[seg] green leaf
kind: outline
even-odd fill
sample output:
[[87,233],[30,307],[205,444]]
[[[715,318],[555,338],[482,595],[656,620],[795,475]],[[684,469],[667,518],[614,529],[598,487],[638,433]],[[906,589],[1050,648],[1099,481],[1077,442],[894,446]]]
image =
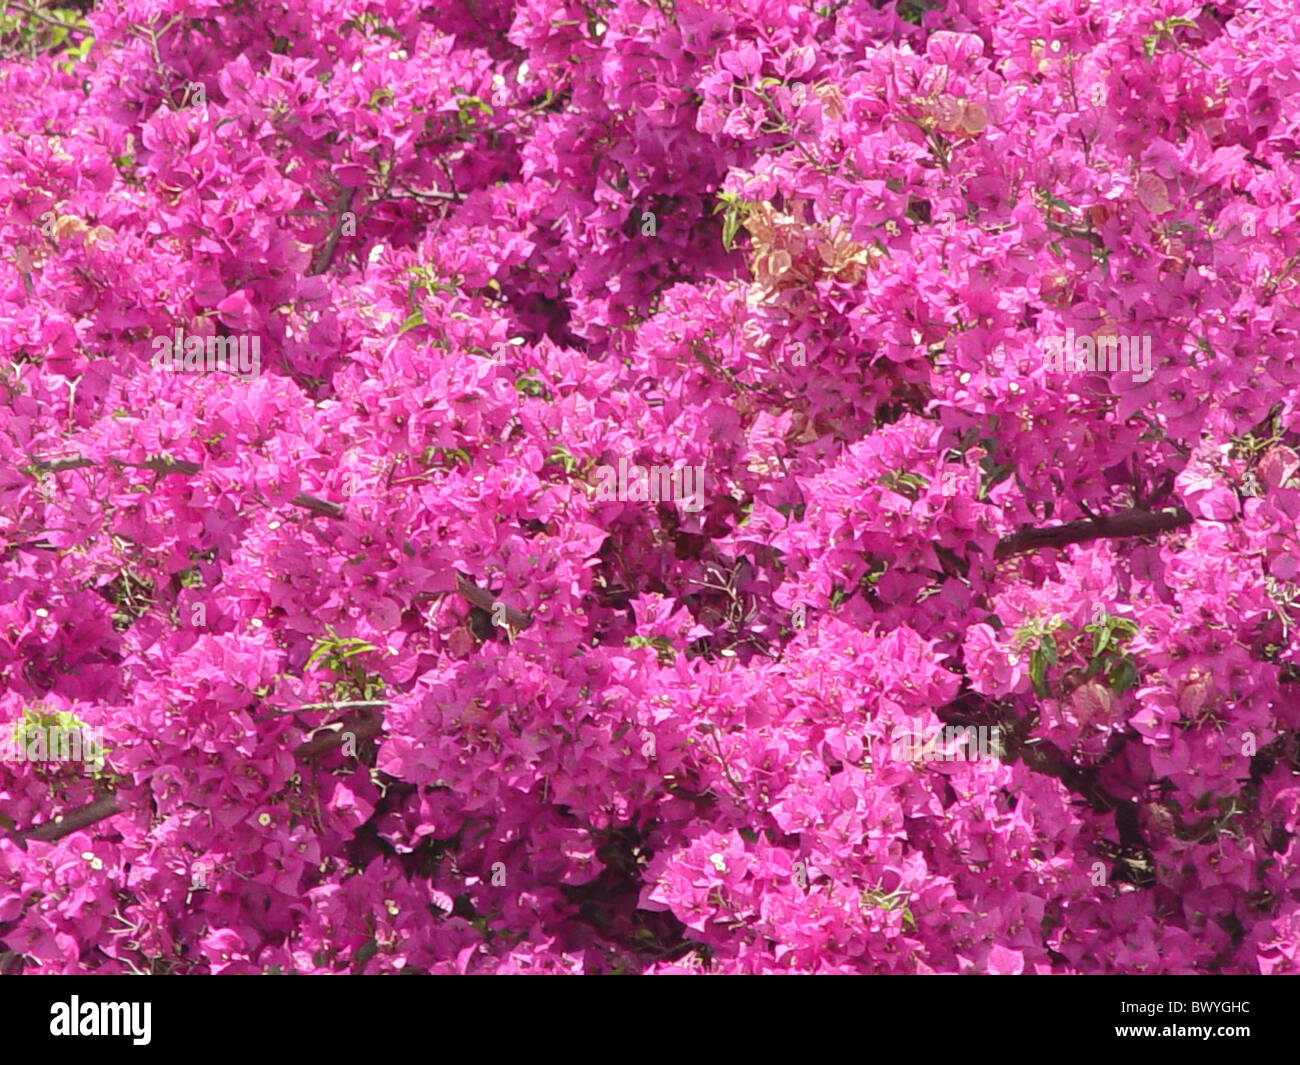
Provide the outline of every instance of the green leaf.
[[535,398],[547,398],[549,394],[543,382],[527,373],[516,379],[514,387],[519,394]]
[[1048,666],[1056,666],[1058,663],[1058,656],[1056,642],[1050,635],[1043,637],[1040,641],[1039,646],[1043,651]]
[[309,670],[319,661],[329,656],[330,652],[330,646],[326,643],[320,643],[314,649],[304,666],[304,670]]
[[551,452],[544,464],[561,466],[567,474],[572,474],[577,466],[577,459],[561,446],[552,447]]
[[1135,667],[1128,658],[1123,658],[1112,671],[1109,679],[1112,689],[1118,694],[1122,694],[1136,686],[1139,678]]
[[303,669],[309,669],[319,660],[330,655],[337,644],[339,638],[333,627],[327,624],[326,629],[329,636],[320,638],[305,665]]
[[928,481],[918,474],[898,469],[889,472],[878,479],[878,483],[882,486],[913,501],[917,499],[921,493],[929,487]]
[[422,310],[415,310],[404,322],[398,333],[399,337],[410,330],[420,326],[427,325],[423,315]]
[[1048,636],[1040,639],[1030,658],[1030,679],[1036,693],[1040,698],[1047,696],[1046,672],[1049,665],[1056,664],[1055,642]]
[[464,448],[454,447],[430,446],[424,452],[423,458],[425,466],[432,466],[436,460],[446,463],[449,459],[452,464],[461,464],[468,465],[472,459],[469,454]]
[[725,250],[732,251],[732,243],[740,225],[737,208],[729,205],[724,216],[722,235],[722,242]]
[[480,98],[476,96],[466,95],[457,98],[457,105],[463,116],[467,116],[470,110],[475,109],[479,110],[490,116],[494,113],[492,107]]
[[981,461],[981,468],[984,474],[977,494],[977,500],[984,501],[991,490],[1012,474],[1015,468],[1013,463],[998,464],[993,462],[991,458],[987,457]]
[[1093,641],[1092,658],[1096,658],[1102,654],[1109,645],[1112,632],[1111,626],[1107,622],[1111,619],[1107,618],[1101,625],[1097,626],[1093,633]]
[[1143,37],[1143,48],[1145,56],[1148,60],[1152,59],[1155,53],[1158,43],[1159,37],[1157,34]]

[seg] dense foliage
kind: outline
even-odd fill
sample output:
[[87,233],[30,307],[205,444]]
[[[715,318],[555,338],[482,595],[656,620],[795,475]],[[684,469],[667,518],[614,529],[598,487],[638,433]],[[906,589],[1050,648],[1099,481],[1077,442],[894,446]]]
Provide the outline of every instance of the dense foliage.
[[[104,764],[0,761],[0,968],[11,972],[1300,973],[1300,549],[1300,230],[1300,18],[1283,0],[1195,6],[1185,0],[617,0],[447,0],[108,0],[87,11],[9,3],[0,31],[0,722],[103,728]],[[1154,377],[1044,370],[1044,340],[1066,333],[1153,337]],[[176,333],[260,339],[260,374],[160,372],[152,345]],[[705,506],[598,496],[600,470],[620,462],[704,469]],[[890,758],[894,735],[943,723],[998,728],[1001,758],[962,762]]]

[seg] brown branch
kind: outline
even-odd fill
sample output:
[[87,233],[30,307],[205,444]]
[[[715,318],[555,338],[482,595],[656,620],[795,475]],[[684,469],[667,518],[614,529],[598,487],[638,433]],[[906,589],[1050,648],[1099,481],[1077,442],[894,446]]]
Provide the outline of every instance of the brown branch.
[[[459,594],[472,604],[491,614],[499,600],[491,593],[477,586],[468,575],[457,572],[457,584]],[[532,623],[532,616],[505,605],[504,616],[510,627],[519,630],[527,629]]]
[[318,731],[308,740],[299,745],[294,751],[295,757],[301,760],[307,760],[336,749],[344,744],[347,736],[351,735],[358,739],[366,739],[376,737],[382,731],[383,717],[378,715],[369,717],[355,715],[347,718],[340,724],[328,726]]
[[[140,468],[163,474],[195,475],[202,469],[199,464],[185,460],[177,460],[160,457],[154,457],[138,463],[114,458],[111,462],[120,468]],[[98,463],[91,459],[80,456],[68,456],[59,458],[34,460],[26,469],[41,474],[63,472],[77,469],[97,467]]]
[[59,815],[52,820],[28,829],[18,835],[24,840],[29,839],[44,842],[53,842],[121,811],[114,795],[104,795],[90,803],[68,813]]
[[307,509],[319,515],[336,519],[341,519],[345,516],[342,505],[307,494],[300,494],[290,501],[293,505]]
[[1159,511],[1131,510],[1044,528],[1022,528],[1019,532],[1002,537],[995,549],[995,558],[1002,559],[1018,554],[1048,548],[1055,548],[1099,539],[1122,538],[1151,535],[1191,525],[1195,519],[1185,508],[1179,507]]
[[398,180],[398,185],[413,198],[424,198],[457,201],[463,201],[465,198],[464,194],[447,192],[440,190],[423,190],[415,189]]
[[335,205],[334,212],[336,216],[335,223],[329,235],[312,264],[306,276],[314,276],[324,273],[331,264],[342,233],[343,215],[350,211],[357,191],[354,187],[343,191]]
[[54,473],[90,467],[97,465],[93,460],[79,456],[71,456],[59,458],[35,460],[23,470],[31,470],[39,474]]
[[198,464],[187,460],[176,460],[159,457],[154,457],[140,463],[129,462],[117,459],[110,460],[116,465],[120,467],[140,468],[163,474],[193,475],[199,473],[202,467]]
[[376,700],[350,700],[344,701],[315,703],[289,708],[281,708],[277,712],[281,714],[293,714],[310,711],[348,709],[382,709],[392,705],[388,701]]

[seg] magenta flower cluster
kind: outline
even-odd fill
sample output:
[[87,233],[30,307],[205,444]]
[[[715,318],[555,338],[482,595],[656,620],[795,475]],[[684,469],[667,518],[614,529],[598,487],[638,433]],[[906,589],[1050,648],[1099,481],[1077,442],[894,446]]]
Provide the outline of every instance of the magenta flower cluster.
[[[0,728],[101,727],[104,762],[0,761],[0,971],[46,973],[1300,973],[1300,147],[1300,22],[1286,0],[824,0],[472,0],[424,5],[395,0],[104,0],[93,7],[6,11],[0,37]],[[1153,377],[1045,371],[1044,348],[1071,329],[1076,336],[1151,336]],[[158,372],[154,341],[257,337],[259,374]],[[704,470],[702,506],[599,494],[599,471],[619,464]],[[896,737],[952,725],[999,730],[997,758],[933,760],[893,758]]]

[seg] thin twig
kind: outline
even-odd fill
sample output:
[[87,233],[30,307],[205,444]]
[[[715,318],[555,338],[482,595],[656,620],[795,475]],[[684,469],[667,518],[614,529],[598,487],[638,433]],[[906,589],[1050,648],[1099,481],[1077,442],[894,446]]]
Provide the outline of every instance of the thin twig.
[[36,8],[10,1],[6,6],[11,9],[19,11],[46,24],[65,29],[70,34],[76,33],[82,36],[89,32],[86,26],[59,20]]

